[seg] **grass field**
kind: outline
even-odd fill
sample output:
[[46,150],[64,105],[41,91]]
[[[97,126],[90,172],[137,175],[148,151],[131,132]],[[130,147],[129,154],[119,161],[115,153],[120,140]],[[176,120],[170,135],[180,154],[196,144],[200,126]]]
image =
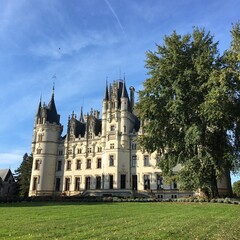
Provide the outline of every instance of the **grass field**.
[[240,205],[212,203],[152,203],[24,203],[0,204],[0,239],[103,239],[202,239],[221,239],[228,240],[240,239]]

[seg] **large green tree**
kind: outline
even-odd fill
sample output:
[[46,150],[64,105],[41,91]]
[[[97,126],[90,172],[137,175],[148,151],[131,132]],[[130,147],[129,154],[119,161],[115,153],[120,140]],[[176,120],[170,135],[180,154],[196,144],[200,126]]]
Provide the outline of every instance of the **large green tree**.
[[202,29],[194,28],[193,33],[182,36],[174,32],[169,36],[165,36],[163,45],[157,45],[157,50],[147,52],[146,66],[149,71],[150,78],[146,79],[143,90],[139,92],[139,100],[137,107],[140,117],[144,122],[144,134],[138,138],[141,146],[150,152],[157,151],[162,155],[160,165],[164,175],[173,176],[172,168],[180,163],[182,168],[177,177],[183,189],[194,190],[200,189],[206,194],[214,197],[218,196],[217,179],[225,176],[229,177],[229,171],[238,169],[238,161],[239,145],[234,135],[238,133],[240,111],[235,108],[240,103],[239,94],[240,86],[236,81],[239,76],[239,61],[236,65],[236,49],[239,45],[239,24],[233,27],[232,33],[233,39],[231,49],[220,56],[218,50],[218,43],[214,42],[210,33]]
[[240,180],[239,180],[233,183],[233,192],[235,196],[240,197]]
[[15,178],[17,183],[19,196],[26,197],[28,196],[29,190],[30,182],[32,167],[33,160],[32,155],[28,155],[26,152],[23,157],[23,160],[20,166],[20,167],[15,170]]

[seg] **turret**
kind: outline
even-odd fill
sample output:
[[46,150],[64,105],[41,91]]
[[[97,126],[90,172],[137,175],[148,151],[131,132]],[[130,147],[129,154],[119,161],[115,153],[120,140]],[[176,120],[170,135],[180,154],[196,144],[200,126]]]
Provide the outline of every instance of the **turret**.
[[134,112],[134,95],[135,89],[132,85],[129,89],[130,91],[130,108],[131,112]]
[[51,194],[54,190],[55,171],[57,154],[57,149],[60,138],[62,131],[62,126],[60,123],[60,116],[57,112],[54,99],[54,87],[51,98],[51,99],[47,107],[44,103],[42,107],[41,101],[40,101],[37,112],[34,127],[34,136],[32,144],[33,163],[31,179],[29,194],[30,196]]
[[105,147],[106,143],[106,134],[107,128],[106,130],[107,122],[107,118],[108,112],[107,114],[109,107],[109,95],[108,84],[106,81],[106,86],[103,100],[102,107],[102,146]]
[[125,148],[127,147],[128,139],[128,122],[127,120],[129,103],[129,99],[125,84],[125,80],[123,83],[122,89],[121,100],[121,130],[122,134],[121,139],[121,145]]

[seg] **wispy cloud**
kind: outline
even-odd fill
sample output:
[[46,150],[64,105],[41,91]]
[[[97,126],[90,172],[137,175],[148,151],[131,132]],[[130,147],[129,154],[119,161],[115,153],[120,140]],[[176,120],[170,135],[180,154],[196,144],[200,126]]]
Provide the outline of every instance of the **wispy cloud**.
[[0,168],[4,169],[6,168],[10,168],[12,170],[16,170],[17,166],[18,168],[20,163],[23,158],[23,156],[25,153],[23,149],[19,149],[14,151],[6,153],[0,153],[0,158],[1,160],[0,164]]
[[120,28],[126,37],[125,29],[124,31],[124,29],[119,19],[119,18],[114,10],[108,0],[104,0],[106,4],[112,13],[116,20]]
[[34,44],[31,45],[28,50],[33,54],[42,57],[49,57],[54,59],[58,59],[65,55],[70,55],[74,53],[75,55],[79,51],[87,47],[91,46],[95,46],[110,45],[115,43],[119,40],[109,32],[103,32],[89,31],[85,31],[81,33],[69,33],[65,36],[60,39],[56,38],[50,38],[46,41]]

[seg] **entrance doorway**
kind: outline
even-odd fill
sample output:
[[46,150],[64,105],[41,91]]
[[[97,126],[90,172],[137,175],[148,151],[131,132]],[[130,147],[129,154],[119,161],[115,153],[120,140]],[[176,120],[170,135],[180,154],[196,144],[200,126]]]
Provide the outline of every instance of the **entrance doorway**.
[[137,190],[137,175],[132,175],[132,190]]
[[127,188],[126,187],[126,175],[121,175],[121,179],[119,180],[121,180],[120,184],[120,188],[123,189]]

